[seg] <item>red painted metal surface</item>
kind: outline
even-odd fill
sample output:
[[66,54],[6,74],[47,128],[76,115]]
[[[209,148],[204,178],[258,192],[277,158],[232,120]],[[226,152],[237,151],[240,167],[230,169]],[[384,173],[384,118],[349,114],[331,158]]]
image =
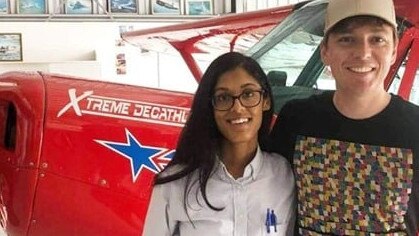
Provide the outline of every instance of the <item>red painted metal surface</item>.
[[33,200],[36,190],[36,183],[38,176],[39,159],[41,150],[43,121],[45,105],[44,104],[44,88],[42,79],[38,73],[8,73],[0,76],[0,101],[3,105],[12,103],[16,110],[16,145],[14,149],[5,149],[3,141],[0,147],[0,192],[1,208],[7,217],[7,221],[3,222],[7,229],[9,235],[25,235],[27,232],[32,212],[33,204]]
[[[45,75],[46,90],[48,95],[43,150],[41,165],[47,166],[41,170],[45,175],[39,182],[38,192],[35,202],[34,218],[38,222],[30,228],[31,235],[45,235],[49,233],[48,229],[51,222],[56,223],[54,229],[69,235],[79,234],[88,235],[138,235],[142,230],[142,223],[146,214],[152,182],[153,172],[145,169],[133,176],[130,161],[122,155],[103,146],[97,141],[127,142],[127,130],[143,145],[171,150],[175,148],[178,135],[185,120],[176,117],[177,124],[152,123],[162,121],[145,115],[145,106],[162,107],[174,107],[185,110],[186,115],[192,98],[190,94],[170,92],[160,90],[88,81],[76,81]],[[74,107],[68,109],[58,117],[58,115],[70,101],[69,90],[74,89],[76,96],[80,97],[83,93],[91,92],[90,96],[76,103],[85,111],[80,115],[76,115]],[[127,109],[120,109],[110,112],[108,107],[104,104],[100,105],[100,101],[118,101],[129,105]],[[60,189],[55,204],[60,204],[62,209],[67,211],[64,218],[62,212],[52,207],[52,201],[55,197],[50,188]],[[97,112],[91,115],[86,111]],[[88,102],[87,98],[95,98]],[[95,227],[91,228],[93,222]]]
[[417,28],[413,27],[408,29],[403,33],[403,34],[399,40],[397,51],[397,57],[395,62],[390,69],[390,70],[384,82],[385,89],[388,90],[390,87],[400,66],[403,62],[405,58],[411,47],[414,36],[418,30]]
[[[14,82],[19,85],[5,91],[0,86],[0,97],[15,102],[21,122],[17,134],[17,146],[15,151],[6,151],[0,147],[1,158],[0,163],[1,204],[7,211],[6,231],[11,235],[91,235],[140,235],[148,204],[153,176],[167,164],[169,156],[174,150],[180,130],[186,120],[192,98],[191,94],[77,79],[45,74],[36,74],[14,73],[0,78],[2,84]],[[129,144],[135,148],[142,147],[158,149],[158,153],[149,164],[152,168],[133,169],[132,160],[110,148],[105,143]],[[20,144],[27,144],[22,149]],[[133,142],[139,142],[136,147]]]
[[408,0],[393,0],[395,7],[396,11],[396,15],[401,19],[403,19],[409,22],[418,28],[419,24],[419,13],[418,15],[419,10],[419,6],[416,1]]
[[408,56],[409,58],[406,65],[405,70],[399,89],[398,94],[403,98],[406,100],[409,100],[410,95],[414,82],[415,77],[419,63],[419,29],[415,30],[414,39],[412,42],[412,45]]

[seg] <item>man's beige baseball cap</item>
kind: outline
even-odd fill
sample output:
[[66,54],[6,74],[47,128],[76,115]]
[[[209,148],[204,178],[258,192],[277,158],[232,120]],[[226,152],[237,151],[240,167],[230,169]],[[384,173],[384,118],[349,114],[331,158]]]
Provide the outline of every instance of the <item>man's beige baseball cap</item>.
[[386,21],[390,24],[397,30],[397,26],[394,5],[392,0],[330,0],[327,9],[326,14],[325,27],[324,31],[325,33],[338,22],[345,19],[350,17],[363,15],[372,16],[378,17]]

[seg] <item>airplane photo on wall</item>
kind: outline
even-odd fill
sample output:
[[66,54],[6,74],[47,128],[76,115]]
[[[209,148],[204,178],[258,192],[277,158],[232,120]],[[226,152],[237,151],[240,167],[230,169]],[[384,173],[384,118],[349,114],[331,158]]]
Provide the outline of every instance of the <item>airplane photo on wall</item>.
[[18,13],[21,14],[45,14],[46,12],[46,4],[45,0],[18,0]]
[[67,0],[65,4],[65,12],[68,14],[91,14],[93,13],[93,9],[92,0]]
[[3,61],[22,61],[22,45],[21,34],[19,33],[0,33],[0,62]]
[[0,0],[0,14],[3,13],[9,13],[8,2],[8,0]]
[[153,0],[152,8],[153,10],[153,14],[180,14],[180,0]]
[[111,12],[116,13],[137,13],[137,2],[134,0],[110,0],[110,8]]

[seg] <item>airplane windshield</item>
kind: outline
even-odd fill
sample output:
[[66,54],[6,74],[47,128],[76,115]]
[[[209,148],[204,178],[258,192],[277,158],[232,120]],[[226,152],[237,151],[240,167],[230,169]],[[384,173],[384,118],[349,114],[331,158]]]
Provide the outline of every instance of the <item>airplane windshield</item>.
[[[324,17],[327,1],[317,1],[306,4],[296,11],[275,28],[258,43],[248,50],[246,54],[257,60],[267,74],[273,88],[274,95],[278,104],[274,105],[277,112],[283,104],[290,99],[307,97],[320,91],[316,89],[335,89],[335,84],[333,79],[329,70],[325,68],[320,59],[319,45],[323,37]],[[291,88],[283,89],[286,86],[294,86]]]

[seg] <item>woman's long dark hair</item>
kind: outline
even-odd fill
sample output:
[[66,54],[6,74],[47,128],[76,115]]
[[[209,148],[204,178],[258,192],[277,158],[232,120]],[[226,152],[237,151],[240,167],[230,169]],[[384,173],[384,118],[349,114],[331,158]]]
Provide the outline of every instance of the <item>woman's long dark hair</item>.
[[[265,93],[264,98],[268,97],[271,102],[271,108],[263,112],[262,123],[258,133],[258,139],[259,145],[262,150],[266,150],[268,141],[267,139],[273,113],[273,96],[266,75],[258,63],[253,59],[236,52],[229,52],[218,57],[209,66],[204,74],[196,92],[189,117],[180,135],[175,154],[173,158],[167,167],[178,165],[182,168],[179,171],[168,175],[162,172],[156,176],[155,183],[157,185],[173,181],[187,176],[187,180],[185,186],[184,207],[186,211],[187,203],[187,196],[190,192],[192,184],[197,182],[199,185],[199,189],[206,204],[213,210],[223,210],[210,204],[206,194],[206,185],[216,162],[216,155],[219,149],[219,144],[222,136],[217,127],[214,117],[214,112],[211,101],[217,81],[222,74],[240,67],[244,69],[248,73],[258,81]],[[197,169],[198,179],[191,181],[190,174]]]

